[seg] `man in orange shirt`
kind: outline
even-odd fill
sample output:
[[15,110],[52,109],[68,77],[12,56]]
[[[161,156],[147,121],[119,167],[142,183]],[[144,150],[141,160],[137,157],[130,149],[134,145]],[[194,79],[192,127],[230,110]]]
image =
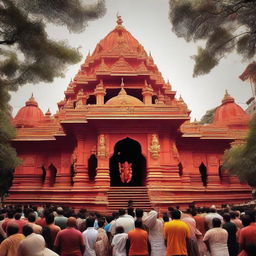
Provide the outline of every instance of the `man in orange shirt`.
[[148,256],[150,251],[150,246],[148,238],[148,233],[144,230],[142,228],[142,221],[138,220],[136,220],[135,223],[135,229],[132,230],[128,232],[128,240],[129,254],[127,255],[132,256]]
[[182,221],[180,220],[181,214],[180,210],[176,210],[171,213],[171,215],[172,221],[168,222],[165,223],[164,228],[164,234],[167,247],[167,256],[184,256],[188,255],[186,243],[186,239],[190,238],[190,230],[188,225]]

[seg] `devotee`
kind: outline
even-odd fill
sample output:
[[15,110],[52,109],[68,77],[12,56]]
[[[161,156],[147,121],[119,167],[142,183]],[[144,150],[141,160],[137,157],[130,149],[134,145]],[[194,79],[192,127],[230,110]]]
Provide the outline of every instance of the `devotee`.
[[7,227],[8,223],[13,221],[14,220],[13,216],[14,218],[14,213],[13,209],[8,208],[7,211],[6,216],[8,217],[6,218],[5,218],[2,224],[2,228],[4,231],[5,232],[7,231]]
[[44,239],[41,235],[34,233],[32,227],[28,225],[25,225],[23,228],[23,233],[25,237],[26,238],[22,240],[19,245],[18,252],[18,256],[58,256],[58,254],[57,254],[51,250],[45,247],[45,243]]
[[241,219],[239,217],[239,213],[235,211],[230,211],[230,213],[229,213],[231,218],[231,222],[235,224],[238,230],[244,227],[243,226]]
[[228,247],[227,248],[228,233],[225,229],[221,228],[221,220],[218,218],[213,218],[212,223],[212,228],[206,232],[204,237],[203,240],[205,242],[209,252],[211,253],[211,256],[229,256]]
[[190,207],[189,209],[187,209],[186,213],[183,213],[181,217],[181,220],[187,224],[189,226],[190,230],[190,237],[187,241],[187,247],[190,256],[197,256],[199,255],[199,251],[197,241],[197,237],[202,236],[202,234],[196,227],[196,222],[194,218],[192,216],[191,211],[192,211]]
[[238,245],[236,237],[237,229],[236,225],[230,221],[231,219],[230,215],[227,213],[226,212],[223,216],[224,223],[222,226],[223,229],[227,230],[228,234],[228,239],[227,244],[228,246],[229,256],[237,256],[238,252]]
[[60,255],[61,256],[82,256],[84,252],[85,249],[85,245],[84,240],[82,233],[78,230],[76,228],[76,218],[72,217],[69,217],[67,221],[67,227],[64,229],[58,232],[54,244],[55,249]]
[[99,228],[97,229],[98,233],[95,246],[96,255],[99,256],[108,256],[110,251],[109,243],[107,234],[106,233],[104,229],[104,227],[105,219],[101,218],[99,218],[98,221],[98,226]]
[[182,221],[180,220],[181,216],[181,212],[179,210],[175,210],[171,212],[171,215],[172,221],[164,223],[164,234],[165,242],[167,246],[167,256],[180,255],[187,255],[187,249],[186,240],[190,238],[190,230],[188,225]]
[[218,214],[215,206],[213,204],[210,209],[210,211],[207,215],[206,213],[205,220],[207,224],[208,229],[211,229],[212,227],[212,220],[215,218],[217,218],[221,220],[221,222],[223,221],[223,217],[219,214]]
[[26,221],[22,220],[21,221],[22,214],[20,213],[15,213],[14,217],[14,221],[12,222],[15,222],[19,227],[19,233],[22,233],[23,228],[26,223]]
[[15,223],[9,223],[7,227],[7,237],[0,245],[0,256],[16,256],[17,254],[18,249],[20,242],[26,237],[22,234],[18,233],[19,229],[18,225]]
[[132,216],[128,215],[125,214],[125,209],[119,209],[119,217],[114,221],[113,221],[111,226],[110,229],[111,234],[113,235],[115,234],[115,230],[117,226],[122,226],[124,229],[125,233],[127,233],[132,230],[134,229],[134,220]]
[[136,220],[135,223],[135,229],[132,230],[128,232],[128,241],[127,239],[128,244],[127,247],[129,248],[129,252],[128,255],[131,256],[135,256],[139,255],[144,256],[148,256],[150,253],[150,244],[148,238],[148,233],[144,230],[142,228],[142,221],[138,220]]
[[67,222],[68,218],[63,215],[64,212],[62,207],[58,207],[56,211],[57,214],[54,219],[54,224],[60,227],[61,229],[62,230],[66,228],[67,224]]
[[156,211],[152,210],[151,210],[144,220],[144,224],[147,228],[149,232],[149,240],[151,247],[151,256],[165,256],[166,254],[166,247],[164,241],[164,234],[163,221],[158,218],[158,214]]
[[84,238],[85,244],[85,251],[84,256],[96,256],[95,247],[95,245],[98,234],[97,230],[94,229],[94,218],[88,217],[86,220],[86,229],[82,234]]
[[47,215],[45,219],[46,221],[46,227],[48,227],[50,231],[51,242],[51,246],[55,245],[54,244],[55,239],[59,231],[61,230],[60,227],[54,224],[54,215],[51,213]]
[[[256,228],[255,217],[254,212],[249,215],[244,216],[242,219],[243,223],[245,227],[239,230],[239,235],[238,239],[239,245],[241,251],[245,249],[248,245],[256,245]],[[250,225],[247,225],[248,224]]]
[[113,247],[112,252],[113,252],[112,255],[115,256],[125,256],[127,255],[126,250],[126,243],[128,238],[128,234],[125,233],[123,227],[119,226],[117,227],[116,228],[116,233],[113,238],[112,241],[111,246]]
[[29,224],[32,228],[34,233],[39,234],[43,233],[42,232],[42,228],[39,224],[38,226],[35,222],[36,220],[36,215],[34,213],[30,213],[28,216],[28,226]]

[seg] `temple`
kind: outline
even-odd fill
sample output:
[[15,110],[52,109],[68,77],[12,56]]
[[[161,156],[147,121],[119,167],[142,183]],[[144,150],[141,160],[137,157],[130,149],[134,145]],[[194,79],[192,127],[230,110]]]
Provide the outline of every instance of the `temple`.
[[103,39],[98,43],[93,53],[88,55],[77,74],[67,87],[64,99],[58,103],[58,111],[53,116],[49,110],[44,115],[33,96],[26,103],[18,112],[12,123],[17,129],[17,136],[12,142],[23,162],[16,168],[10,194],[6,199],[6,203],[20,203],[43,204],[49,203],[85,207],[92,210],[106,211],[128,206],[127,201],[133,202],[135,207],[154,208],[164,212],[169,205],[187,205],[193,203],[200,205],[235,203],[243,202],[251,199],[251,188],[221,168],[223,152],[233,144],[243,143],[248,129],[249,116],[234,100],[227,92],[216,110],[213,123],[207,125],[190,121],[190,111],[182,98],[177,99],[170,83],[165,81],[150,55],[148,55],[141,44],[123,26],[121,17],[118,18],[116,27]]

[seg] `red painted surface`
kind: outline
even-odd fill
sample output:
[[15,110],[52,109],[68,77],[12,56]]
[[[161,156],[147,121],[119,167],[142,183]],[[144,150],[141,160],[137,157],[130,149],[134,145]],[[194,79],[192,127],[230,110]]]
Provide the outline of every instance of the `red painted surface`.
[[[111,173],[118,176],[118,164],[126,161],[132,164],[134,175],[141,178],[141,182],[148,194],[151,205],[161,210],[172,204],[188,205],[193,202],[200,204],[238,203],[250,199],[251,189],[246,185],[239,182],[237,178],[229,175],[227,171],[218,174],[224,150],[230,147],[230,143],[239,143],[246,137],[248,117],[230,96],[225,95],[224,102],[217,110],[213,125],[204,125],[189,121],[190,111],[182,98],[176,99],[170,83],[166,83],[153,60],[139,43],[124,27],[119,17],[117,26],[102,40],[97,45],[92,55],[88,55],[83,65],[65,92],[65,99],[58,103],[59,110],[53,117],[49,111],[42,118],[41,111],[35,102],[21,109],[14,120],[17,128],[17,136],[13,143],[23,163],[16,170],[13,184],[7,201],[12,202],[41,204],[47,203],[71,204],[77,207],[85,207],[96,210],[105,211],[112,206],[108,194],[111,189]],[[207,179],[207,186],[203,185],[200,169],[202,165],[206,167]],[[96,154],[97,160],[88,165],[89,158],[94,160]],[[126,148],[125,141],[132,142]],[[27,120],[32,121],[32,125],[26,124]],[[96,163],[96,176],[93,167]],[[132,140],[125,140],[128,136]]]

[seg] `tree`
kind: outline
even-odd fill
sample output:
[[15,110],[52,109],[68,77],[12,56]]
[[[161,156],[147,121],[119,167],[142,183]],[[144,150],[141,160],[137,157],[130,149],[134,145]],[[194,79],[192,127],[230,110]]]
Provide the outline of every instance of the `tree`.
[[18,87],[28,83],[48,82],[52,82],[54,78],[64,76],[64,72],[68,65],[77,63],[81,60],[81,55],[78,50],[69,46],[66,41],[55,41],[48,38],[47,29],[47,24],[52,24],[60,26],[66,26],[70,32],[81,32],[86,26],[88,21],[101,17],[105,12],[105,4],[104,0],[99,0],[96,3],[89,5],[80,0],[0,0],[0,108],[0,176],[0,190],[1,196],[7,192],[11,183],[10,179],[14,169],[19,163],[15,149],[12,148],[9,142],[15,135],[15,130],[11,124],[11,111],[8,102],[10,97],[8,91],[16,91]]
[[203,117],[201,118],[200,123],[203,124],[209,124],[213,122],[215,112],[217,108],[212,108],[214,109],[207,110]]
[[203,40],[205,43],[205,47],[198,47],[198,53],[194,57],[195,63],[193,75],[196,76],[209,73],[219,62],[224,56],[235,50],[242,56],[243,60],[250,60],[256,55],[256,4],[255,0],[184,0],[170,0],[170,12],[169,17],[173,26],[173,30],[177,36],[182,37],[187,41],[198,41]]
[[223,167],[228,170],[233,174],[238,176],[240,180],[246,182],[251,186],[255,188],[256,186],[256,164],[255,166],[256,158],[256,135],[255,137],[256,129],[256,116],[255,114],[250,122],[250,129],[245,143],[240,145],[233,145],[230,149],[225,151],[224,156],[224,162]]

